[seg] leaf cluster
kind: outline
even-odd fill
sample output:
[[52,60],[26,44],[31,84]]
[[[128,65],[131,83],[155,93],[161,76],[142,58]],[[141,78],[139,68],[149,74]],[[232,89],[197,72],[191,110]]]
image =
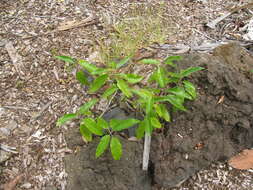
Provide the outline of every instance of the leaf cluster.
[[[76,118],[80,118],[80,133],[87,142],[92,141],[93,135],[100,136],[101,138],[96,151],[96,157],[101,156],[109,146],[113,157],[116,160],[120,159],[122,152],[122,146],[119,140],[115,135],[119,131],[138,125],[136,129],[136,137],[139,139],[143,137],[145,133],[149,135],[157,128],[162,128],[164,122],[171,122],[171,111],[187,111],[183,104],[187,100],[194,100],[197,96],[196,87],[189,81],[185,79],[193,73],[204,69],[201,67],[191,67],[180,71],[172,72],[168,69],[168,67],[175,70],[177,66],[174,62],[181,60],[181,56],[171,56],[162,61],[154,59],[144,59],[140,61],[140,64],[150,64],[154,65],[154,69],[148,81],[150,82],[145,86],[138,84],[143,80],[144,76],[126,72],[122,72],[121,68],[130,63],[130,57],[126,57],[118,62],[110,62],[104,67],[98,67],[84,60],[78,60],[77,62],[94,80],[89,82],[87,74],[81,70],[76,73],[76,78],[80,83],[89,86],[88,93],[92,94],[95,93],[100,95],[100,98],[106,98],[113,97],[112,94],[121,94],[122,97],[132,102],[133,106],[136,110],[140,110],[143,114],[143,118],[141,121],[132,118],[124,120],[111,119],[110,121],[105,121],[101,116],[97,117],[91,117],[92,113],[90,110],[100,99],[93,99],[81,106],[76,113],[66,114],[57,120],[57,127],[72,119]],[[66,62],[74,62],[73,58],[65,56],[57,56],[55,57]]]

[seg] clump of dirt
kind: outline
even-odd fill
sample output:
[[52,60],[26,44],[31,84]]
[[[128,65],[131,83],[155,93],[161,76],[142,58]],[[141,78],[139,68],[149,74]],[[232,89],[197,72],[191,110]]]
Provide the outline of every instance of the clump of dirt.
[[253,98],[252,94],[253,90],[253,82],[252,78],[246,76],[243,68],[252,66],[253,58],[251,54],[244,49],[234,44],[229,44],[217,48],[214,55],[200,54],[196,54],[186,55],[182,62],[178,63],[179,68],[186,68],[190,66],[201,66],[206,68],[204,71],[194,74],[190,80],[197,86],[200,95],[196,101],[187,103],[188,112],[184,113],[180,112],[174,114],[172,123],[165,127],[166,130],[164,134],[158,134],[154,136],[151,151],[151,159],[154,164],[154,180],[159,186],[168,187],[172,187],[181,183],[198,171],[207,167],[213,162],[220,161],[225,161],[230,157],[243,149],[253,147]]
[[113,161],[109,152],[100,159],[95,159],[96,140],[87,146],[81,147],[79,152],[75,155],[70,155],[65,158],[66,169],[69,176],[68,189],[76,190],[83,189],[131,189],[135,190],[144,189],[150,189],[152,184],[155,188],[165,187],[167,188],[174,187],[183,182],[198,171],[208,167],[212,163],[219,161],[225,161],[232,156],[244,149],[253,147],[253,98],[252,94],[253,90],[253,79],[245,68],[252,68],[253,58],[251,54],[244,49],[235,44],[228,44],[220,47],[214,51],[214,55],[204,54],[195,54],[185,55],[183,61],[178,63],[179,68],[183,69],[192,66],[201,66],[207,69],[193,75],[189,80],[195,84],[200,95],[196,101],[187,103],[188,112],[178,112],[173,114],[173,120],[162,132],[154,134],[152,141],[150,160],[150,167],[149,174],[146,174],[141,171],[142,143],[132,142],[122,139],[124,148],[122,160],[118,161]]
[[[67,189],[76,190],[103,190],[107,189],[116,190],[142,189],[151,190],[151,182],[147,172],[146,173],[141,170],[142,156],[142,147],[141,143],[134,142],[130,142],[126,140],[121,138],[121,141],[123,145],[123,155],[124,155],[120,161],[116,161],[112,159],[109,151],[99,159],[95,159],[95,152],[97,144],[99,139],[97,139],[92,143],[87,146],[81,148],[77,153],[66,156],[65,161],[66,165],[66,169],[68,173],[68,182]],[[76,135],[71,137],[76,138]]]

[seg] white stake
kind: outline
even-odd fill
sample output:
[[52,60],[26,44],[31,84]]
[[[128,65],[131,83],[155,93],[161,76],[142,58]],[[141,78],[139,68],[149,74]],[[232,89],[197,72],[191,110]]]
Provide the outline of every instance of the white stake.
[[143,155],[143,170],[146,171],[148,170],[149,157],[150,151],[151,137],[152,136],[146,133],[145,134],[144,148]]

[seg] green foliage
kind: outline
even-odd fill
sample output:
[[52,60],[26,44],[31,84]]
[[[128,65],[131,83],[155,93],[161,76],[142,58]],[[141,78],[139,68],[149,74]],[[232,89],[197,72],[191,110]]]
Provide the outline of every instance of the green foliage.
[[87,115],[88,112],[91,107],[95,105],[98,101],[98,99],[94,98],[96,99],[93,99],[86,103],[82,105],[79,109],[77,113],[80,114]]
[[[145,77],[132,73],[128,73],[128,69],[123,68],[131,62],[131,57],[129,56],[117,62],[113,61],[100,68],[84,60],[77,61],[82,67],[85,70],[93,77],[93,81],[89,83],[86,75],[81,71],[77,72],[76,77],[80,83],[89,87],[88,93],[95,93],[99,98],[93,99],[82,105],[76,113],[66,114],[59,118],[56,125],[59,126],[72,119],[77,118],[81,119],[80,126],[80,132],[83,138],[88,142],[92,141],[94,135],[102,137],[101,138],[96,150],[96,158],[100,157],[109,147],[113,158],[119,160],[122,154],[122,146],[119,139],[115,135],[121,131],[137,125],[136,132],[136,137],[139,139],[143,137],[145,133],[151,135],[155,129],[163,127],[165,122],[171,122],[171,115],[169,110],[187,111],[184,106],[185,100],[194,100],[197,96],[196,87],[189,81],[185,79],[195,72],[202,70],[202,67],[191,67],[183,70],[172,72],[168,69],[177,70],[177,66],[175,61],[181,60],[181,56],[171,56],[162,61],[151,59],[144,59],[139,62],[142,64],[152,64],[154,68],[150,77],[147,85],[140,84]],[[105,121],[102,117],[97,117],[89,110],[102,98],[113,98],[116,94],[120,95],[129,102],[133,102],[131,106],[143,114],[142,121],[132,118],[121,120],[113,118],[109,121]],[[64,56],[57,56],[58,59],[70,62],[75,59]]]
[[106,82],[108,78],[108,74],[103,74],[105,75],[102,75],[98,77],[94,80],[90,86],[90,88],[88,92],[91,93],[93,93],[99,90]]
[[60,60],[64,61],[68,63],[75,63],[75,59],[71,58],[73,57],[65,56],[56,56],[54,57]]
[[121,131],[128,128],[133,126],[134,125],[139,123],[141,121],[134,119],[128,119],[124,120],[112,119],[110,122],[110,124],[111,128],[115,131]]
[[126,82],[122,79],[116,79],[117,83],[117,87],[121,90],[124,95],[129,98],[133,95],[132,94],[129,87]]
[[106,135],[102,137],[97,147],[96,152],[96,158],[100,157],[105,151],[107,149],[110,142],[111,137],[110,135]]
[[83,71],[78,71],[76,74],[76,79],[83,85],[89,85],[88,78]]
[[122,153],[122,146],[118,138],[114,137],[113,136],[110,143],[110,147],[112,155],[115,160],[120,160]]
[[61,126],[62,125],[68,121],[77,117],[77,114],[76,114],[70,113],[72,114],[66,114],[60,118],[58,119],[56,124],[57,126]]

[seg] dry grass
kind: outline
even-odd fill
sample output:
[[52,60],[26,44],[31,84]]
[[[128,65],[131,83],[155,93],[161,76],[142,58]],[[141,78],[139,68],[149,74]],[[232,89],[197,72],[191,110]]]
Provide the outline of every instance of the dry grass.
[[126,56],[130,56],[135,54],[138,49],[146,47],[154,43],[164,43],[169,33],[169,25],[170,23],[164,16],[166,10],[163,3],[159,3],[148,6],[141,4],[134,4],[130,6],[123,18],[114,24],[112,32],[108,36],[108,38],[100,43],[100,53],[103,61],[108,62],[116,59],[116,60]]

